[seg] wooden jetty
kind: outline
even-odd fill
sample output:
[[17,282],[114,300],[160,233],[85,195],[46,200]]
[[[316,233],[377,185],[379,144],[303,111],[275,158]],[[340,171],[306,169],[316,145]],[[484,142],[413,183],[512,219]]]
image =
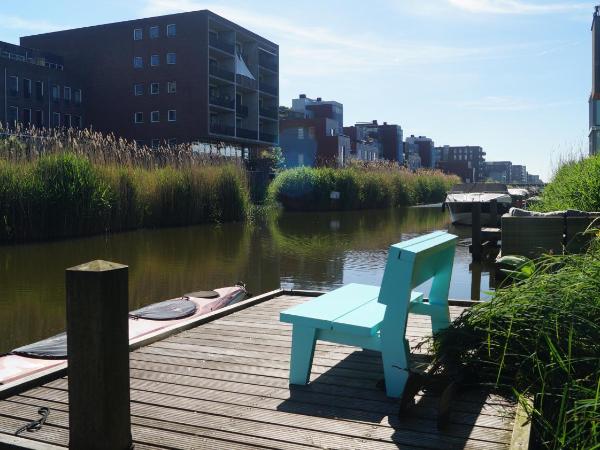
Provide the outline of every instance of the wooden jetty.
[[[415,405],[403,416],[398,417],[398,402],[388,398],[376,385],[383,377],[380,354],[337,344],[319,342],[316,348],[311,382],[306,386],[288,386],[288,374],[290,353],[291,325],[279,322],[279,312],[321,294],[316,292],[277,290],[211,313],[186,326],[162,330],[135,342],[130,357],[131,434],[135,448],[230,449],[265,448],[289,449],[320,448],[374,449],[451,448],[486,449],[527,448],[528,426],[523,426],[515,405],[497,396],[475,391],[462,392],[453,403],[449,425],[443,430],[437,430],[436,417],[439,398],[430,393],[418,393]],[[67,447],[69,443],[69,382],[64,366],[16,384],[0,386],[0,448],[54,449]],[[427,363],[424,351],[413,347],[430,331],[429,317],[410,315],[407,334],[417,362]],[[38,417],[38,409],[44,406],[50,408],[49,418],[39,431],[13,435],[17,429]],[[471,303],[451,301],[451,314],[454,319]]]

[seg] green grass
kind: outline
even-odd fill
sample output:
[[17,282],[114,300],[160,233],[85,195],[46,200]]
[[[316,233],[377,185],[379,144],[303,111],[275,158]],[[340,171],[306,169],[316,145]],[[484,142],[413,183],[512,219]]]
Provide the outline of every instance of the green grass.
[[244,220],[250,205],[244,170],[234,164],[192,165],[176,168],[172,166],[149,168],[112,164],[93,164],[88,157],[67,152],[38,157],[30,161],[22,160],[12,161],[0,160],[0,242],[23,241],[84,235],[146,227],[176,226],[212,222]]
[[566,161],[557,169],[550,183],[545,187],[541,197],[541,202],[535,206],[537,210],[546,211],[572,209],[577,209],[587,211],[600,211],[600,155],[583,159]]
[[[460,180],[456,176],[445,175],[438,171],[424,171],[413,173],[398,167],[390,166],[365,167],[354,166],[347,168],[339,169],[323,167],[318,169],[305,167],[286,170],[278,174],[269,187],[267,195],[267,202],[279,202],[286,210],[309,211],[371,209],[440,202],[444,200],[447,191]],[[340,200],[332,201],[329,195],[333,191],[340,192]]]
[[526,399],[533,399],[533,407],[527,407],[534,428],[535,444],[542,448],[555,449],[585,449],[600,448],[600,236],[585,255],[549,256],[536,261],[536,269],[530,277],[516,284],[497,291],[491,301],[469,309],[448,329],[436,335],[433,340],[435,356],[448,369],[458,369],[464,373],[466,380],[486,384],[520,400],[527,406]]

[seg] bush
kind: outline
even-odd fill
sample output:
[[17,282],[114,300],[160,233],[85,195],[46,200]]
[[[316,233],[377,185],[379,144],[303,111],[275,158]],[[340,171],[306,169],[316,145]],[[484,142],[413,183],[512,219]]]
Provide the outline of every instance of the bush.
[[587,211],[600,211],[600,155],[596,155],[585,159],[565,162],[555,173],[552,180],[543,190],[540,203],[534,208],[543,211],[573,209],[577,209]]
[[[267,196],[268,202],[280,202],[285,209],[302,211],[367,209],[380,208],[439,202],[443,201],[448,190],[459,181],[457,177],[446,175],[438,171],[423,171],[415,174],[397,166],[388,165],[370,166],[365,165],[339,169],[323,167],[319,168],[300,167],[281,172],[270,185]],[[340,200],[332,200],[329,195],[333,190],[340,193]]]

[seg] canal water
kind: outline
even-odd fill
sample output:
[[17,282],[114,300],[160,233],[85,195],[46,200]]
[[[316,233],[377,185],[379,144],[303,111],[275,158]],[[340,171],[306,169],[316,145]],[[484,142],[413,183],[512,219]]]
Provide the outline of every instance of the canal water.
[[464,239],[470,236],[470,228],[455,228],[450,225],[449,216],[438,207],[416,207],[407,209],[325,213],[285,213],[277,218],[265,219],[252,224],[225,224],[138,231],[102,236],[0,247],[0,353],[60,332],[65,329],[65,269],[90,260],[103,259],[126,264],[130,267],[130,310],[138,307],[193,291],[211,289],[244,281],[251,293],[258,294],[280,287],[300,289],[328,290],[351,282],[379,284],[382,277],[389,244],[436,230],[448,230],[461,236],[455,259],[450,297],[462,299],[486,297],[489,290],[489,273],[477,266],[471,267],[471,258]]

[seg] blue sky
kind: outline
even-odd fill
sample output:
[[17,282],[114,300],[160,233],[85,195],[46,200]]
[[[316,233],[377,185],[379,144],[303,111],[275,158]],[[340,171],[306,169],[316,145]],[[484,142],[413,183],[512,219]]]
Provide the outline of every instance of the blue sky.
[[280,44],[280,102],[286,106],[300,93],[344,103],[345,124],[376,119],[402,125],[405,135],[428,135],[439,145],[481,145],[487,153],[487,160],[511,160],[516,164],[526,164],[530,173],[538,173],[548,178],[561,155],[587,150],[587,103],[591,82],[591,20],[594,2],[563,0],[363,0],[295,1],[105,0],[100,1],[30,0],[26,3],[2,2],[0,40],[17,43],[19,36],[49,31],[183,11],[207,8]]

